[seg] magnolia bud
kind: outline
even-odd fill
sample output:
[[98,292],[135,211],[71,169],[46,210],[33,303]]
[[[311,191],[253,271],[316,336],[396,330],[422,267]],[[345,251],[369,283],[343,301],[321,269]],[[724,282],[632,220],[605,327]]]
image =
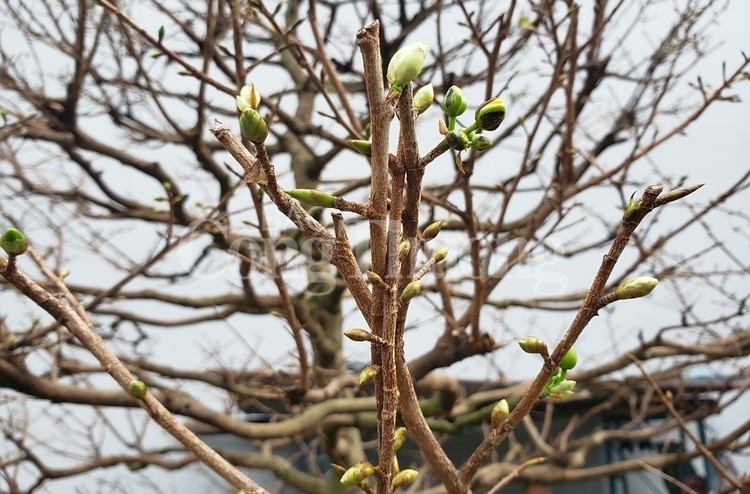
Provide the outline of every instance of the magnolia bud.
[[659,281],[653,277],[642,277],[628,278],[622,281],[615,290],[615,295],[618,300],[631,299],[647,296],[655,288]]
[[28,240],[22,232],[16,228],[11,227],[6,230],[0,238],[0,246],[8,255],[15,256],[24,254],[28,248]]
[[385,344],[386,342],[384,339],[366,330],[359,328],[355,328],[343,332],[345,336],[353,341],[360,342],[366,341],[379,344]]
[[374,286],[384,290],[389,290],[388,286],[378,274],[372,271],[366,271],[366,275],[368,282]]
[[502,99],[498,98],[494,98],[482,104],[475,112],[475,120],[481,129],[492,131],[497,129],[505,118],[506,112],[506,107]]
[[510,412],[508,403],[506,399],[502,399],[496,403],[492,410],[491,415],[491,423],[493,430],[500,426],[503,421],[508,417]]
[[450,117],[457,117],[464,113],[467,107],[467,102],[461,89],[456,86],[451,86],[446,93],[442,103],[442,107],[445,113]]
[[431,104],[434,99],[434,89],[432,83],[426,85],[421,88],[414,94],[413,99],[413,107],[417,112],[421,114],[429,108]]
[[249,107],[242,110],[239,121],[240,121],[240,129],[243,136],[251,142],[255,144],[262,144],[267,138],[269,131],[265,121],[255,109]]
[[375,473],[375,467],[368,462],[364,461],[360,461],[348,469],[342,476],[340,480],[341,484],[351,486],[355,485],[364,480]]
[[139,380],[134,380],[129,383],[128,388],[129,393],[134,396],[142,399],[146,396],[147,392],[147,385],[143,381]]
[[405,86],[411,82],[422,70],[426,56],[429,50],[427,43],[420,41],[405,46],[396,52],[390,62],[387,71],[387,79],[390,85],[390,91],[400,94]]
[[283,191],[288,195],[304,203],[316,206],[329,207],[333,207],[336,201],[335,197],[323,192],[311,189],[292,189]]
[[419,474],[417,470],[411,469],[404,469],[397,473],[393,478],[391,484],[392,487],[395,488],[413,483],[416,479]]
[[534,354],[548,354],[548,349],[547,344],[539,338],[532,336],[527,336],[518,342],[519,346],[527,353]]
[[419,280],[414,280],[406,285],[403,291],[402,290],[401,298],[403,302],[407,303],[419,294],[421,290],[421,284]]
[[493,144],[492,140],[485,136],[480,134],[473,137],[470,141],[469,147],[476,151],[483,151],[489,149]]
[[434,251],[432,255],[432,259],[434,259],[434,262],[437,263],[442,261],[446,258],[449,251],[449,247],[442,247]]
[[261,101],[261,96],[253,84],[243,86],[240,93],[236,98],[237,109],[242,112],[247,108],[257,110]]
[[347,140],[348,144],[357,151],[361,154],[367,157],[371,157],[371,142],[367,140]]
[[422,238],[426,241],[433,239],[439,234],[445,221],[437,221],[432,223],[425,228],[422,233]]
[[406,427],[400,427],[395,430],[394,436],[394,440],[393,449],[396,453],[404,444],[407,437],[407,431]]
[[369,384],[376,376],[378,372],[378,366],[368,366],[363,369],[360,373],[359,378],[359,384],[364,385]]
[[399,243],[398,250],[398,258],[402,261],[408,257],[411,250],[411,244],[408,240],[404,240]]
[[564,356],[559,365],[560,368],[566,370],[571,370],[576,366],[577,362],[577,351],[572,346]]

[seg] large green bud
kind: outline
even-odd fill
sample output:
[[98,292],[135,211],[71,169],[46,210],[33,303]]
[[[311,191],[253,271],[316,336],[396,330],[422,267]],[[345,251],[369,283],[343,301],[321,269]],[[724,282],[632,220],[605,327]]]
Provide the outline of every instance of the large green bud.
[[15,256],[25,253],[28,248],[28,241],[23,233],[16,228],[10,227],[12,228],[7,229],[0,238],[0,246],[8,255]]
[[434,98],[434,89],[432,83],[426,85],[421,88],[414,94],[413,101],[413,106],[416,111],[420,114],[427,110],[431,105]]
[[390,62],[387,71],[387,79],[390,86],[390,91],[400,94],[406,85],[416,78],[422,70],[426,57],[429,51],[429,46],[423,41],[419,41],[405,46],[396,52]]
[[481,129],[492,131],[497,129],[504,119],[506,114],[506,107],[502,99],[498,98],[494,98],[482,104],[475,112],[475,120]]
[[615,290],[615,297],[619,300],[638,298],[646,296],[655,288],[658,283],[658,279],[643,276],[643,277],[628,278],[622,281]]
[[292,189],[288,190],[283,190],[286,194],[304,203],[315,206],[330,207],[334,206],[336,200],[334,196],[314,189]]
[[269,131],[265,121],[255,109],[248,107],[243,109],[239,119],[240,123],[240,129],[243,136],[251,142],[255,144],[262,144],[267,138]]

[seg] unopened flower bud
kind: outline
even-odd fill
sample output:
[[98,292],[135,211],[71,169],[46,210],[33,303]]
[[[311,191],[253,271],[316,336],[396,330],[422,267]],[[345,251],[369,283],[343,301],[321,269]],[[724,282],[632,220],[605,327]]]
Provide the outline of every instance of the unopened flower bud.
[[459,151],[463,150],[470,146],[471,143],[469,139],[465,134],[465,133],[459,130],[454,130],[447,133],[445,138],[446,142],[450,148],[454,150]]
[[378,366],[368,366],[363,369],[360,373],[359,378],[359,384],[364,385],[368,384],[374,380],[377,375],[378,371]]
[[390,85],[390,91],[400,94],[405,86],[411,82],[422,70],[429,48],[426,42],[420,41],[405,46],[396,52],[390,62],[387,71],[387,79]]
[[628,278],[622,281],[615,290],[615,297],[619,300],[638,298],[646,296],[657,286],[658,280],[654,278],[642,276],[642,277]]
[[442,107],[445,113],[450,117],[457,117],[463,114],[467,107],[467,102],[461,89],[456,86],[451,86],[446,93],[442,103]]
[[360,461],[348,469],[342,476],[340,480],[341,484],[351,486],[355,485],[364,480],[375,473],[375,467],[367,461]]
[[569,397],[574,394],[573,389],[576,385],[576,381],[570,380],[565,379],[559,383],[548,388],[544,388],[544,394],[556,399],[564,399]]
[[28,248],[28,241],[24,234],[18,228],[11,227],[4,232],[0,238],[0,247],[8,254],[12,256],[16,256],[24,254]]
[[577,353],[575,348],[571,347],[560,362],[559,367],[565,370],[571,370],[576,366],[577,362]]
[[500,426],[503,421],[508,417],[510,412],[508,403],[506,399],[502,399],[496,403],[492,410],[491,415],[491,423],[493,430]]
[[128,388],[129,393],[134,396],[141,399],[145,397],[147,393],[147,385],[143,381],[139,380],[134,380],[129,383]]
[[421,114],[429,108],[431,104],[434,99],[434,89],[432,83],[426,85],[421,88],[414,94],[413,99],[413,106],[416,111]]
[[398,250],[398,254],[399,260],[403,261],[405,259],[409,256],[411,249],[411,244],[409,240],[403,240],[399,243]]
[[444,221],[436,221],[427,226],[422,232],[422,236],[425,241],[428,241],[435,238],[440,232],[444,224]]
[[378,274],[372,271],[366,271],[366,275],[368,282],[374,286],[384,290],[388,290],[389,288],[388,286]]
[[304,203],[316,206],[329,207],[333,207],[336,201],[335,197],[323,192],[311,189],[292,189],[283,191],[288,195]]
[[253,84],[243,86],[238,96],[236,96],[236,102],[238,110],[242,112],[247,108],[257,110],[261,101],[261,96]]
[[367,341],[368,342],[380,344],[385,344],[386,342],[384,339],[364,329],[359,328],[355,328],[346,331],[345,330],[343,334],[352,341],[361,342]]
[[447,256],[449,249],[448,247],[442,247],[433,252],[432,257],[436,263],[443,261]]
[[367,157],[371,157],[371,142],[367,140],[348,140],[348,144],[357,151],[361,154]]
[[419,475],[418,471],[413,469],[404,469],[397,473],[393,478],[391,484],[392,488],[396,488],[413,483]]
[[489,149],[493,144],[492,140],[485,136],[480,134],[476,134],[470,141],[469,147],[476,151],[483,151]]
[[407,431],[406,427],[399,427],[395,431],[394,436],[394,440],[393,449],[395,453],[402,447],[406,440],[407,436]]
[[494,98],[482,104],[475,112],[475,120],[479,127],[485,130],[492,131],[497,129],[505,118],[506,112],[506,107],[502,99],[498,98]]
[[546,355],[548,352],[548,348],[546,343],[542,339],[532,336],[528,336],[518,341],[519,345],[525,353],[535,354],[539,354]]
[[255,144],[262,144],[267,138],[269,131],[265,121],[255,109],[249,107],[242,110],[239,121],[240,121],[240,129],[243,136],[251,142]]
[[419,280],[414,280],[406,285],[403,291],[402,290],[401,298],[403,302],[407,303],[409,302],[420,293],[421,289],[421,284]]

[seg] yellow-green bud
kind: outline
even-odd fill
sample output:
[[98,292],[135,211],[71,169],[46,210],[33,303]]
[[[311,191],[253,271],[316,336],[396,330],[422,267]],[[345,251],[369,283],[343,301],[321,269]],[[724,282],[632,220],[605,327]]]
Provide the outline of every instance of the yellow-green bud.
[[534,354],[548,354],[548,349],[547,345],[542,339],[532,336],[527,336],[518,342],[519,346],[527,353]]
[[143,381],[139,380],[134,380],[129,383],[128,388],[129,393],[133,396],[143,399],[146,395],[148,390],[147,386]]
[[292,189],[283,191],[288,195],[304,203],[316,206],[329,207],[333,207],[336,200],[334,196],[317,190],[309,189]]
[[413,483],[419,475],[418,471],[413,469],[404,469],[397,473],[393,478],[391,484],[392,488],[396,488]]
[[433,252],[432,257],[436,263],[443,261],[447,256],[449,249],[448,247],[442,247]]
[[375,473],[375,467],[368,462],[364,461],[360,461],[348,469],[342,476],[340,480],[341,484],[351,486],[355,485],[364,480]]
[[470,146],[471,142],[464,132],[457,130],[453,130],[446,134],[445,140],[449,147],[454,150],[459,151],[463,150]]
[[28,248],[28,241],[24,234],[16,228],[12,227],[6,230],[0,238],[0,247],[8,254],[12,256],[16,256],[24,254]]
[[421,88],[414,94],[413,99],[413,106],[416,111],[421,114],[429,108],[431,104],[434,99],[434,89],[432,83],[426,85]]
[[500,426],[503,421],[508,417],[510,412],[508,403],[506,399],[502,399],[496,403],[492,410],[491,415],[491,423],[493,430]]
[[267,138],[269,131],[265,121],[255,109],[248,107],[243,109],[239,119],[240,123],[240,129],[243,136],[251,142],[255,144],[262,144]]
[[371,157],[371,142],[367,140],[348,140],[348,144],[357,151],[361,154],[367,157]]
[[568,351],[564,356],[559,365],[560,368],[566,370],[571,370],[576,366],[577,362],[577,353],[574,347],[571,347]]
[[653,277],[643,277],[627,278],[619,284],[615,291],[615,297],[619,300],[638,298],[646,296],[657,286],[658,280]]
[[574,394],[573,389],[576,385],[576,381],[566,379],[553,386],[544,389],[544,393],[549,396],[556,399],[564,399],[569,397]]
[[408,257],[411,250],[411,244],[408,240],[404,240],[399,243],[398,250],[398,258],[402,261]]
[[384,290],[389,290],[388,286],[378,274],[372,271],[368,270],[366,274],[368,282],[374,286]]
[[395,430],[394,436],[394,440],[393,449],[396,453],[402,447],[406,440],[407,436],[407,431],[406,427],[400,427]]
[[437,221],[432,223],[425,228],[422,233],[422,238],[427,241],[434,239],[440,232],[445,222],[443,221]]
[[470,141],[469,147],[476,151],[483,151],[489,149],[493,144],[492,140],[485,136],[480,134],[476,134]]
[[442,103],[442,107],[445,113],[450,117],[456,117],[462,115],[467,108],[467,102],[461,89],[456,86],[451,86],[446,93]]
[[373,381],[376,376],[378,372],[378,366],[368,366],[363,369],[360,373],[359,378],[359,384],[364,385],[368,384]]
[[485,130],[492,131],[497,129],[505,118],[506,112],[506,107],[502,99],[498,98],[494,98],[482,104],[475,112],[475,120],[479,127]]
[[384,339],[366,330],[359,328],[355,328],[346,331],[345,330],[343,334],[352,341],[361,342],[365,341],[380,344],[385,344],[386,342]]
[[390,61],[387,71],[387,79],[390,86],[390,91],[395,92],[400,94],[405,86],[411,82],[422,70],[429,48],[426,42],[420,41],[405,46],[396,52]]
[[625,210],[623,214],[623,220],[627,220],[632,214],[640,208],[640,201],[636,202],[634,199],[636,193],[634,192],[631,196]]
[[406,285],[403,291],[402,290],[401,298],[403,302],[407,303],[419,294],[421,290],[421,284],[419,280],[414,280]]
[[247,108],[257,110],[261,101],[261,96],[253,84],[243,86],[238,96],[236,96],[237,109],[242,112]]

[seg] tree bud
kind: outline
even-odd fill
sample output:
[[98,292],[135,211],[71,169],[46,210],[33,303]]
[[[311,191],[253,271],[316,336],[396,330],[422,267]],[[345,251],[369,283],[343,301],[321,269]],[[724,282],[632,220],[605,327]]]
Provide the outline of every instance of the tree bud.
[[419,475],[418,471],[413,469],[404,469],[397,473],[393,478],[391,484],[392,488],[396,488],[413,483]]
[[359,328],[355,328],[346,331],[345,330],[343,334],[352,341],[361,342],[367,341],[368,342],[380,344],[385,344],[386,342],[384,339],[364,329]]
[[399,243],[398,250],[398,258],[402,261],[408,257],[411,250],[411,244],[408,240],[404,240]]
[[470,141],[469,147],[476,151],[483,151],[489,149],[493,144],[492,140],[485,136],[480,134],[476,134]]
[[261,96],[253,84],[243,86],[238,96],[236,96],[236,102],[238,110],[242,112],[247,108],[257,110],[261,101]]
[[509,407],[508,403],[506,399],[502,399],[496,403],[492,410],[491,415],[491,424],[493,429],[498,428],[501,424],[510,414]]
[[366,276],[369,283],[376,287],[380,288],[384,290],[388,290],[389,288],[388,286],[378,274],[372,271],[366,271]]
[[492,131],[497,129],[505,118],[506,112],[506,107],[502,99],[498,98],[494,98],[482,104],[475,112],[475,120],[479,127],[485,130]]
[[542,339],[532,336],[528,336],[518,341],[519,345],[525,353],[536,354],[548,354],[548,349],[547,344]]
[[329,207],[333,207],[335,204],[335,197],[321,191],[310,189],[292,189],[283,191],[288,195],[304,203],[316,206]]
[[454,150],[459,151],[463,150],[470,146],[471,143],[469,139],[465,134],[465,133],[459,130],[448,131],[445,138],[446,142],[450,148]]
[[559,367],[565,370],[571,370],[576,366],[577,362],[577,351],[572,346],[564,356],[559,365]]
[[267,138],[269,131],[265,121],[255,109],[249,107],[242,110],[239,121],[240,121],[240,129],[243,136],[251,142],[255,144],[262,144]]
[[465,111],[467,107],[467,102],[461,89],[456,86],[451,86],[446,93],[442,103],[442,107],[445,113],[450,117],[456,117],[462,115]]
[[658,280],[653,277],[640,277],[628,278],[622,281],[615,290],[615,297],[619,300],[638,298],[646,296],[657,286]]
[[0,246],[8,255],[15,256],[24,254],[28,248],[28,241],[24,234],[16,228],[12,227],[6,230],[0,238]]
[[434,89],[432,83],[426,85],[421,88],[414,94],[413,99],[413,108],[420,114],[427,110],[430,106],[434,98]]
[[419,280],[414,280],[406,285],[403,291],[402,290],[401,298],[403,302],[407,303],[409,302],[420,293],[421,289],[421,284]]
[[436,263],[443,261],[447,256],[449,249],[448,247],[442,247],[433,252],[432,257]]
[[360,461],[348,469],[342,476],[340,480],[341,484],[351,486],[355,485],[364,480],[375,473],[375,467],[367,461]]
[[569,397],[574,394],[573,389],[576,385],[576,381],[566,379],[554,385],[549,387],[545,387],[544,394],[553,398],[558,399],[564,399]]
[[367,157],[371,157],[371,142],[367,140],[348,140],[348,144],[357,151],[361,154]]
[[407,437],[407,431],[406,427],[398,427],[395,431],[394,436],[394,440],[393,449],[396,453],[404,444]]
[[373,379],[377,376],[378,370],[378,366],[368,366],[363,369],[360,373],[359,378],[359,384],[364,385],[368,384],[373,381]]
[[148,390],[147,386],[143,381],[139,380],[134,380],[129,383],[128,388],[129,393],[133,396],[143,399],[146,395]]
[[388,65],[387,74],[387,79],[390,85],[390,91],[400,94],[405,86],[411,82],[422,70],[429,48],[426,42],[420,41],[405,46],[396,52]]
[[422,232],[422,236],[425,241],[428,241],[435,238],[440,232],[445,221],[436,221],[427,226]]

